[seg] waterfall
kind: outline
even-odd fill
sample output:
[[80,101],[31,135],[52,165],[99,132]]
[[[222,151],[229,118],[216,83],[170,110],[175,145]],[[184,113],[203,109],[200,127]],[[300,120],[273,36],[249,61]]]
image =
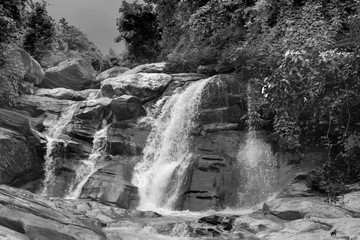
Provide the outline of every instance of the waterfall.
[[82,165],[77,169],[75,179],[72,183],[69,189],[67,199],[77,199],[80,195],[83,187],[91,176],[103,165],[106,154],[106,147],[107,139],[108,135],[107,134],[109,125],[105,125],[102,129],[96,132],[94,136],[92,150],[88,158],[88,159],[81,161]]
[[254,206],[268,199],[278,191],[278,171],[275,157],[272,152],[271,145],[265,141],[261,133],[256,131],[254,115],[256,111],[255,101],[253,99],[252,94],[251,83],[248,83],[247,88],[247,97],[248,119],[247,121],[248,129],[246,136],[246,140],[244,145],[240,146],[240,150],[238,153],[237,158],[242,167],[241,174],[245,175],[246,182],[239,191],[239,201],[238,206],[244,208]]
[[54,176],[56,161],[54,154],[55,147],[57,142],[62,141],[59,139],[64,129],[71,120],[78,108],[78,104],[73,104],[62,112],[61,116],[47,131],[46,136],[47,142],[46,146],[45,163],[44,167],[45,173],[43,184],[42,195],[49,195],[52,187],[54,183],[55,176]]
[[143,157],[140,163],[135,166],[132,183],[139,188],[140,202],[139,208],[144,209],[153,209],[161,207],[171,209],[176,200],[180,190],[185,173],[190,163],[191,156],[190,149],[190,133],[193,126],[200,102],[203,90],[210,79],[205,79],[192,84],[182,91],[174,94],[164,103],[159,114],[154,121],[153,128],[148,138]]

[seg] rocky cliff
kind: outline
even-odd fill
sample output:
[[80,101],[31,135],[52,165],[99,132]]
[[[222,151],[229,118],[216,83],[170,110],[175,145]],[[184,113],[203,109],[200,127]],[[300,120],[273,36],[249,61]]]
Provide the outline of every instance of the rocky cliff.
[[[247,80],[240,74],[221,74],[210,77],[207,72],[166,74],[163,63],[142,65],[132,69],[111,69],[97,76],[87,62],[77,59],[65,62],[56,67],[43,71],[36,62],[22,50],[14,50],[14,62],[21,63],[18,72],[10,72],[6,69],[1,69],[0,150],[0,216],[0,235],[12,239],[134,239],[150,239],[165,239],[169,237],[185,239],[209,238],[224,239],[329,239],[331,235],[356,239],[360,237],[359,208],[359,185],[340,186],[335,199],[311,189],[311,170],[321,164],[328,155],[317,149],[308,151],[302,154],[274,153],[268,140],[266,132],[254,132],[250,134],[246,122],[249,100],[247,94]],[[198,213],[171,212],[174,216],[165,211],[165,216],[149,211],[135,210],[141,202],[141,198],[159,190],[164,191],[157,204],[175,196],[171,210],[189,210]],[[153,164],[152,156],[160,156],[164,152],[170,153],[165,159],[169,165],[159,165],[145,182],[149,186],[157,181],[168,183],[159,188],[136,186],[133,175],[145,170],[140,167]],[[175,112],[167,106],[174,106],[192,117],[185,133],[177,125],[181,124],[181,117],[171,121]],[[197,99],[196,114],[183,109],[191,99]],[[181,95],[201,80],[203,84],[200,92],[187,92],[187,96]],[[158,128],[159,118],[169,124],[173,124],[174,128]],[[187,164],[173,165],[186,153]],[[162,129],[164,137],[156,138],[155,129]],[[163,211],[160,206],[155,204],[153,209],[141,209]],[[208,214],[208,210],[220,211],[214,215]],[[144,150],[147,154],[149,162],[144,162]],[[147,148],[151,144],[162,147]],[[162,174],[169,169],[173,170],[166,175]],[[187,134],[182,138],[176,138],[180,134]],[[187,140],[180,144],[177,139]],[[238,209],[247,208],[247,213]],[[158,176],[166,176],[155,181]],[[257,160],[252,163],[249,158]]]

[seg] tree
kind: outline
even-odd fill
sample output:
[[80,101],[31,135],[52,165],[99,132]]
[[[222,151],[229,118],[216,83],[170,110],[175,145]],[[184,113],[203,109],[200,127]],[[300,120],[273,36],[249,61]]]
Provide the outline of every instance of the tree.
[[26,0],[2,0],[0,3],[0,43],[9,43],[13,41],[17,36],[18,31],[21,29],[24,18],[23,19],[23,14]]
[[45,54],[52,50],[52,43],[54,42],[55,32],[55,23],[52,17],[48,15],[46,8],[46,2],[35,2],[34,5],[34,9],[30,12],[29,19],[27,25],[27,31],[24,38],[24,49],[30,53],[36,60],[40,61]]
[[130,3],[123,1],[120,9],[121,17],[117,19],[117,24],[120,35],[115,40],[116,42],[125,41],[128,53],[128,57],[131,61],[136,62],[153,61],[158,57],[160,50],[159,42],[161,38],[161,31],[160,31],[156,13],[154,11],[152,5],[149,4],[143,5],[136,2]]

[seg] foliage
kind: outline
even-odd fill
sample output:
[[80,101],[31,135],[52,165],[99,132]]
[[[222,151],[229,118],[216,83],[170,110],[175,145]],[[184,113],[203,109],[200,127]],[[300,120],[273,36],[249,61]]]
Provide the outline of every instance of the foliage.
[[28,22],[27,23],[27,28],[26,33],[24,37],[24,49],[32,55],[36,60],[40,61],[44,55],[52,50],[52,45],[54,41],[55,33],[55,25],[54,21],[52,17],[48,15],[46,8],[46,2],[35,2],[34,7],[30,13]]
[[9,43],[11,42],[18,37],[18,33],[22,26],[23,18],[23,13],[25,6],[25,4],[26,0],[2,0],[0,3],[0,43]]
[[22,34],[21,34],[23,26],[22,21],[23,23],[24,16],[23,16],[25,5],[26,0],[2,0],[0,3],[0,67],[3,67],[6,63],[6,52],[8,47],[7,44],[13,43],[19,40]]
[[156,59],[159,54],[160,46],[159,48],[159,43],[161,36],[158,23],[157,16],[153,10],[153,8],[151,4],[143,5],[136,2],[132,3],[128,3],[124,0],[120,9],[121,17],[117,19],[117,24],[120,35],[114,40],[117,42],[124,40],[127,48],[128,54],[127,58],[132,62],[137,62],[152,61]]
[[88,39],[85,33],[76,27],[69,24],[65,18],[61,18],[58,23],[57,30],[56,39],[58,43],[58,49],[63,52],[68,57],[66,58],[73,57],[79,57],[87,59],[90,61],[95,70],[99,71],[103,70],[103,60],[104,62],[103,56],[99,49],[95,45],[95,44]]

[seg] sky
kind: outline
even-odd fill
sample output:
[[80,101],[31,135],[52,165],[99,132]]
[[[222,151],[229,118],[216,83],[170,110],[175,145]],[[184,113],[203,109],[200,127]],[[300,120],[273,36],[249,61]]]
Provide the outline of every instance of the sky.
[[[65,17],[70,24],[78,28],[87,35],[89,39],[100,49],[103,54],[107,54],[111,46],[117,53],[121,53],[124,49],[124,43],[115,43],[114,39],[118,34],[116,23],[116,18],[120,17],[119,9],[123,0],[45,0],[50,4],[47,8],[50,16],[54,18],[58,22],[59,18]],[[127,0],[127,2],[133,2],[133,0]]]

